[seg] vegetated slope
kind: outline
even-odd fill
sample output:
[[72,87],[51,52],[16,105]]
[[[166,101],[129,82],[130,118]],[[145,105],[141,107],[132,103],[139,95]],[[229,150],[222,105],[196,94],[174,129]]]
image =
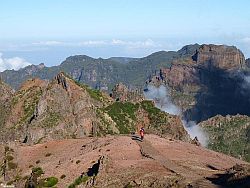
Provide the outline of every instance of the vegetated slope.
[[33,79],[26,81],[7,103],[10,107],[10,114],[6,117],[2,126],[2,130],[0,135],[1,141],[17,141],[27,143],[39,143],[48,140],[70,138],[80,138],[88,136],[99,136],[109,134],[128,134],[132,132],[137,132],[140,126],[145,126],[148,132],[158,134],[171,136],[176,139],[187,140],[189,139],[187,132],[183,128],[180,118],[161,111],[154,107],[153,103],[149,101],[141,101],[136,103],[121,101],[115,101],[107,95],[75,81],[63,73],[60,73],[50,82],[37,79]]
[[132,138],[128,136],[111,136],[95,138],[71,139],[56,141],[51,141],[41,144],[31,146],[16,144],[9,147],[1,148],[7,162],[3,178],[2,174],[0,181],[18,187],[22,187],[30,185],[38,185],[43,186],[47,185],[59,187],[76,187],[79,185],[83,187],[153,187],[157,188],[164,187],[218,187],[218,185],[246,188],[249,184],[249,163],[200,147],[184,142],[176,140],[162,138],[158,136],[146,134],[144,142],[138,141],[135,135]]
[[200,123],[199,125],[204,128],[209,135],[209,141],[208,148],[217,151],[239,158],[240,158],[249,162],[250,162],[250,117],[241,115],[231,116],[228,115],[225,117],[219,115],[214,117]]

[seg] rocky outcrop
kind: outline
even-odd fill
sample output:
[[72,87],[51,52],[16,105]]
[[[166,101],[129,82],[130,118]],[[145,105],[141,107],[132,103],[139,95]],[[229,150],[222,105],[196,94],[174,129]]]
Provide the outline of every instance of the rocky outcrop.
[[112,91],[111,95],[114,100],[119,101],[125,102],[126,101],[137,103],[137,102],[141,102],[144,98],[141,91],[137,89],[128,89],[124,84],[120,83],[118,84],[116,84]]
[[[168,86],[174,103],[181,107],[188,119],[198,121],[206,120],[210,117],[220,114],[224,115],[228,114],[232,114],[234,115],[238,113],[250,115],[250,110],[247,110],[246,106],[249,102],[246,98],[245,91],[241,92],[244,88],[243,83],[244,81],[242,76],[247,71],[244,56],[240,50],[233,46],[217,45],[201,45],[192,56],[181,59],[174,60],[170,68],[163,68],[147,81],[149,84],[159,85],[164,84]],[[234,110],[232,110],[230,106],[234,106]]]
[[211,45],[201,45],[199,49],[197,51],[192,57],[194,61],[201,66],[209,69],[214,67],[219,69],[230,70],[234,70],[241,69],[245,67],[245,59],[243,54],[240,50],[233,46],[217,45],[209,44]]

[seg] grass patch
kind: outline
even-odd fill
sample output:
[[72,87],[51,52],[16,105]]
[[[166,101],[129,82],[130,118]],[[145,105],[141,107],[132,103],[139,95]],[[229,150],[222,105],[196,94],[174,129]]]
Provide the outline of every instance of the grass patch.
[[8,152],[10,149],[8,146],[5,146],[5,152]]
[[55,186],[58,182],[58,178],[54,177],[50,177],[40,180],[40,183],[39,184],[43,187],[51,187]]
[[160,128],[160,125],[162,125],[166,124],[168,120],[167,117],[167,113],[166,113],[155,107],[153,102],[151,101],[147,101],[145,100],[140,103],[141,106],[148,114],[151,124],[152,127]]
[[136,116],[135,112],[138,110],[139,106],[138,104],[134,104],[129,102],[116,102],[111,105],[107,107],[104,109],[109,115],[117,125],[120,133],[123,134],[127,134],[134,130],[134,120],[136,120]]
[[[47,115],[45,119],[43,119],[42,124],[43,127],[49,127],[49,128],[53,127],[57,125],[61,118],[60,114],[58,113],[53,112],[49,112],[48,117]],[[43,139],[43,138],[44,137],[40,138]],[[38,143],[40,142],[39,140]]]
[[7,161],[11,161],[15,158],[13,156],[9,155],[7,155],[6,158]]
[[16,169],[18,165],[17,164],[17,163],[12,162],[8,162],[8,169],[11,170]]
[[41,167],[36,167],[32,168],[32,173],[36,175],[38,177],[40,177],[43,173],[44,175],[44,173]]
[[88,178],[88,176],[81,176],[76,179],[75,180],[73,183],[68,186],[68,188],[74,188],[83,183],[87,182]]

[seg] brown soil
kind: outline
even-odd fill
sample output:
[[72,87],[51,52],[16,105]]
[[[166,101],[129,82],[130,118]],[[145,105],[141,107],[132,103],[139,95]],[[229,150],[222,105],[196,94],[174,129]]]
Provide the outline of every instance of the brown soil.
[[[177,140],[167,139],[154,135],[146,135],[145,139],[142,143],[135,134],[133,137],[129,136],[110,136],[98,138],[73,139],[57,141],[51,141],[46,143],[29,146],[20,144],[13,146],[15,156],[15,160],[18,164],[18,168],[23,170],[21,172],[22,177],[31,174],[31,165],[36,166],[41,166],[45,173],[41,177],[56,176],[59,180],[57,187],[66,187],[78,177],[85,172],[97,162],[100,156],[104,156],[103,162],[98,174],[95,178],[94,183],[95,187],[127,187],[131,186],[134,187],[175,187],[173,186],[186,187],[189,183],[189,186],[198,187],[216,187],[216,185],[204,177],[210,177],[216,174],[224,173],[226,169],[230,168],[236,164],[244,164],[249,165],[249,163],[210,150]],[[23,180],[17,187],[21,187],[25,184]],[[63,179],[59,179],[63,174],[67,176]],[[37,160],[40,163],[36,164]],[[87,187],[91,185],[84,185]]]

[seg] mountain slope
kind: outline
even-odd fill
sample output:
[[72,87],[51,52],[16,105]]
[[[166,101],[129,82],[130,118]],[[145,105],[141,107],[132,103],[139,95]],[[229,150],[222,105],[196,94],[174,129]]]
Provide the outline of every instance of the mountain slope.
[[241,115],[231,116],[228,115],[224,117],[219,115],[214,117],[200,123],[199,125],[204,128],[209,135],[209,141],[208,148],[220,152],[239,158],[240,158],[249,162],[250,162],[250,117]]
[[3,124],[0,136],[2,142],[7,141],[16,141],[33,144],[55,139],[74,138],[80,138],[88,136],[99,136],[109,134],[128,134],[132,132],[137,132],[140,126],[144,126],[148,131],[157,134],[172,136],[174,139],[188,140],[189,136],[182,126],[181,120],[178,116],[170,115],[155,108],[153,103],[149,101],[141,101],[134,103],[128,101],[124,102],[115,101],[105,94],[97,90],[90,89],[87,85],[80,84],[64,74],[60,73],[50,82],[37,79],[33,79],[26,81],[18,91],[10,99],[10,111]]

